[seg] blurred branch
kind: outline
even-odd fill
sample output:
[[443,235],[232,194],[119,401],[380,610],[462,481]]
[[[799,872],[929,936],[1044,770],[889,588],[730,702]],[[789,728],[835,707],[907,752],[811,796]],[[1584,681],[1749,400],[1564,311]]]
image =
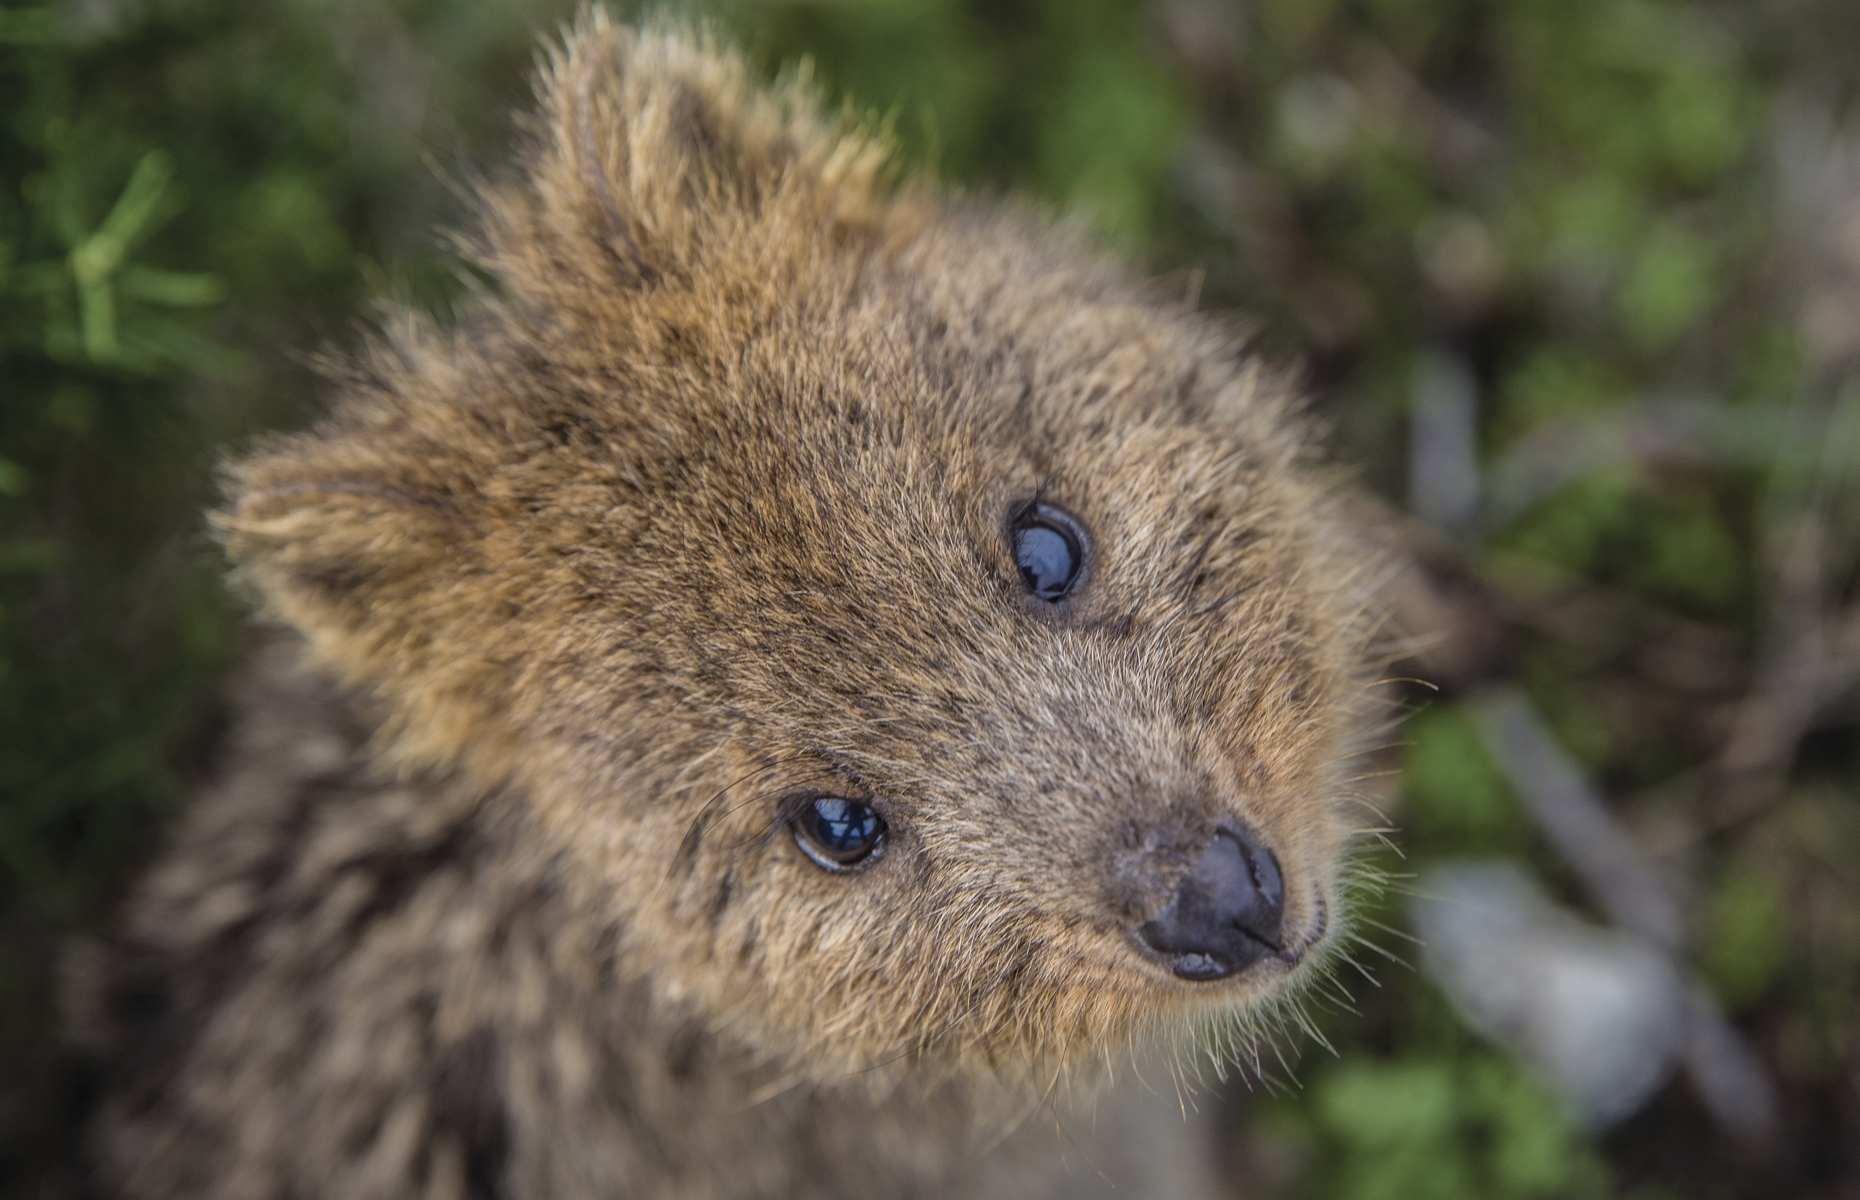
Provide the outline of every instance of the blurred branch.
[[1476,517],[1480,506],[1480,476],[1477,427],[1479,396],[1473,373],[1461,357],[1443,352],[1425,355],[1416,369],[1412,389],[1409,471],[1410,503],[1417,515],[1436,527],[1454,531],[1464,530]]
[[1562,750],[1528,699],[1518,689],[1506,686],[1471,700],[1469,707],[1495,760],[1511,782],[1532,818],[1611,920],[1670,953],[1680,945],[1684,933],[1680,909],[1667,884],[1632,839],[1613,818],[1574,760]]
[[[1516,688],[1504,687],[1471,701],[1471,708],[1488,749],[1549,842],[1612,921],[1658,949],[1677,973],[1683,926],[1680,909],[1671,889],[1628,833],[1621,828],[1573,758],[1564,752],[1527,698]],[[1706,988],[1693,982],[1684,989],[1683,1010],[1686,1028],[1681,1055],[1690,1079],[1719,1126],[1749,1145],[1762,1146],[1772,1141],[1779,1117],[1775,1086],[1761,1060],[1723,1016]]]
[[1775,466],[1780,443],[1778,418],[1766,408],[1741,408],[1709,400],[1669,398],[1648,401],[1632,409],[1607,412],[1548,425],[1519,440],[1490,467],[1479,526],[1488,533],[1502,529],[1568,485],[1616,467],[1629,466],[1643,471],[1672,466],[1751,468]]

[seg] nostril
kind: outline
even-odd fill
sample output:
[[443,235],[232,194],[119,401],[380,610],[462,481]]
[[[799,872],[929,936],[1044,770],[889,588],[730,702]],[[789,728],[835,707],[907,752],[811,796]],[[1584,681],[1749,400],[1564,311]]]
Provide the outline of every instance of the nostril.
[[1152,949],[1172,959],[1173,972],[1183,979],[1208,980],[1227,977],[1270,954],[1278,954],[1283,916],[1284,881],[1276,856],[1254,836],[1240,828],[1220,827],[1202,851],[1162,913],[1137,929],[1138,938]]
[[1250,877],[1258,896],[1260,913],[1269,917],[1272,928],[1272,940],[1276,941],[1283,914],[1283,879],[1276,856],[1265,846],[1242,831],[1223,829],[1217,833],[1217,837],[1229,837],[1239,845],[1248,868]]

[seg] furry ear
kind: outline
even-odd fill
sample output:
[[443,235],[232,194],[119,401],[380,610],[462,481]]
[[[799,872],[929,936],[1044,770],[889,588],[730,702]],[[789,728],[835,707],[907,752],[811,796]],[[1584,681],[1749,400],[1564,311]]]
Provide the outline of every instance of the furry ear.
[[[622,365],[647,353],[668,313],[697,312],[710,322],[750,285],[775,289],[770,264],[786,258],[798,273],[825,244],[863,225],[896,219],[880,178],[887,157],[883,146],[825,118],[800,80],[772,90],[755,87],[744,64],[701,35],[624,29],[590,9],[543,65],[530,147],[514,184],[486,195],[483,242],[473,247],[500,287],[452,334],[411,318],[337,377],[332,414],[311,432],[274,441],[228,469],[228,503],[214,519],[230,555],[269,613],[302,631],[320,665],[389,697],[398,748],[429,761],[479,755],[493,731],[516,729],[511,677],[547,650],[547,622],[524,627],[538,609],[582,594],[560,548],[585,544],[563,490],[604,484],[567,480],[554,427],[597,422],[629,388]],[[602,458],[589,464],[588,480],[602,479]]]
[[473,361],[461,338],[437,339],[410,322],[337,376],[339,399],[331,416],[309,432],[275,438],[225,469],[226,502],[210,518],[241,578],[256,594],[266,612],[304,634],[313,658],[349,682],[391,695],[414,738],[403,747],[423,758],[449,757],[452,730],[466,714],[461,701],[479,710],[505,689],[497,665],[461,643],[459,631],[485,625],[507,584],[485,559],[486,483],[494,474],[486,412],[458,402]]
[[[600,8],[588,8],[543,63],[523,180],[490,194],[483,261],[493,274],[530,299],[560,305],[565,292],[584,304],[600,293],[688,279],[702,271],[712,249],[778,226],[788,236],[877,224],[887,205],[884,177],[891,149],[844,118],[827,117],[804,74],[772,87],[758,86],[741,58],[722,49],[712,35],[654,25],[639,31],[616,24]],[[731,261],[743,260],[739,241]]]

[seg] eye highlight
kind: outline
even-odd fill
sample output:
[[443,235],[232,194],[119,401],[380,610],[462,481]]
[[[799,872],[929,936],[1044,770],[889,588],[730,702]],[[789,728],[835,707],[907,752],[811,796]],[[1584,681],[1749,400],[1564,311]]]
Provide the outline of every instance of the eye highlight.
[[1014,515],[1009,531],[1013,553],[1023,584],[1031,595],[1050,604],[1065,599],[1076,588],[1083,572],[1086,543],[1084,533],[1078,522],[1063,510],[1049,504],[1033,502]]
[[797,846],[817,866],[830,872],[843,872],[870,863],[882,853],[887,827],[882,817],[870,806],[860,801],[830,796],[817,796],[803,803],[791,822]]

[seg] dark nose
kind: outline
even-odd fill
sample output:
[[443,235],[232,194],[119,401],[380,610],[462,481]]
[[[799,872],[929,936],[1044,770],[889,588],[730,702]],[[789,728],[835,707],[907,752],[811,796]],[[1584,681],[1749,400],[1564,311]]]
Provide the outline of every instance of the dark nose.
[[1145,944],[1172,960],[1172,969],[1179,978],[1196,981],[1216,980],[1235,974],[1268,955],[1279,953],[1283,906],[1283,883],[1276,857],[1251,834],[1222,826],[1201,853],[1163,912],[1136,931]]

